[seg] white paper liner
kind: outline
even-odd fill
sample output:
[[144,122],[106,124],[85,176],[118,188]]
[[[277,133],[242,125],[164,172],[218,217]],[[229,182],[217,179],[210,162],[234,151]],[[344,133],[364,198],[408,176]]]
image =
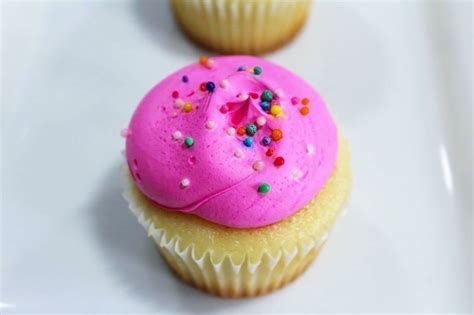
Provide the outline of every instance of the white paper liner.
[[295,35],[304,23],[308,14],[311,0],[278,0],[268,1],[242,0],[236,1],[214,0],[170,0],[174,9],[176,18],[186,33],[193,39],[218,51],[229,53],[244,53],[248,54],[264,52],[278,47]]
[[128,201],[130,210],[136,215],[139,223],[147,230],[148,236],[152,238],[162,253],[165,259],[170,266],[181,278],[197,287],[218,295],[231,297],[252,296],[266,293],[278,288],[289,282],[299,275],[315,257],[326,240],[328,233],[306,243],[302,242],[289,251],[283,249],[272,255],[268,253],[263,253],[259,262],[251,262],[245,257],[241,263],[234,263],[229,255],[224,255],[221,260],[216,260],[212,255],[212,251],[208,251],[199,258],[196,253],[193,244],[189,245],[183,249],[177,236],[170,238],[163,229],[156,228],[151,219],[147,219],[142,208],[134,198],[132,191],[133,183],[128,173],[128,169],[124,166],[123,187],[123,197]]

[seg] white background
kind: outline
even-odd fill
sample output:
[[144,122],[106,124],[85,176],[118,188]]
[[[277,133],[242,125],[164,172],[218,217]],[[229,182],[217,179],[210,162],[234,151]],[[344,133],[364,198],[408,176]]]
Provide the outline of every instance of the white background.
[[203,52],[185,39],[174,24],[165,1],[20,1],[2,3],[2,83],[2,115],[1,294],[2,312],[147,312],[218,313],[265,312],[269,313],[322,312],[470,312],[472,303],[472,6],[467,2],[423,2],[419,1],[365,2],[317,2],[305,29],[291,44],[267,57],[301,75],[320,91],[351,144],[355,183],[348,214],[339,221],[326,247],[314,265],[293,284],[273,294],[255,299],[225,300],[206,295],[178,281],[170,272],[121,197],[119,167],[124,144],[119,135],[142,96],[158,81],[173,71],[196,60]]

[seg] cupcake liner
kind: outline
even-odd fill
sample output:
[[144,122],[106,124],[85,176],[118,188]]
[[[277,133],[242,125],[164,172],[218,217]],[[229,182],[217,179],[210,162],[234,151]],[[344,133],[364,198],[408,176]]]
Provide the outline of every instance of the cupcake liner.
[[124,187],[123,196],[128,201],[130,209],[136,216],[139,222],[147,232],[148,236],[152,238],[172,270],[181,278],[189,284],[213,294],[225,297],[232,297],[255,296],[267,293],[279,288],[292,281],[307,268],[317,255],[326,241],[328,232],[317,239],[299,243],[290,250],[281,250],[275,253],[264,252],[258,261],[252,263],[246,256],[241,263],[236,263],[227,255],[220,259],[215,259],[210,249],[200,256],[197,255],[193,244],[184,247],[180,245],[180,240],[177,236],[169,237],[164,229],[157,229],[153,222],[144,213],[144,209],[139,206],[132,194],[133,182],[129,179],[128,171],[125,166]]
[[237,54],[258,54],[273,50],[284,44],[296,35],[305,22],[311,5],[311,0],[273,0],[269,1],[251,0],[170,0],[174,14],[183,31],[194,41],[210,49],[224,53]]

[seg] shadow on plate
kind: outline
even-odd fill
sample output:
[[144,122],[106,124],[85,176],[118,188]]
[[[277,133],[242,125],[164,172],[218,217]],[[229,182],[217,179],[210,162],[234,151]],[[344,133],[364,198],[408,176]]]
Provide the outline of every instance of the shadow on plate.
[[218,298],[207,294],[189,286],[175,277],[159,254],[153,241],[147,237],[143,228],[128,208],[127,204],[122,195],[121,177],[122,173],[121,166],[117,162],[115,167],[111,168],[104,176],[102,187],[90,208],[93,231],[96,233],[98,246],[106,257],[107,267],[117,274],[117,278],[123,287],[127,288],[130,294],[142,299],[145,305],[151,305],[155,311],[177,311],[189,313],[201,312],[215,312],[222,308],[228,309],[234,305],[245,303],[245,300],[235,300]]
[[176,52],[177,53],[194,58],[202,53],[208,54],[210,53],[196,46],[190,41],[186,37],[181,31],[175,22],[171,8],[167,0],[161,0],[157,1],[153,0],[137,0],[132,3],[132,9],[135,14],[138,21],[150,35],[152,39],[156,44],[165,46],[165,48]]

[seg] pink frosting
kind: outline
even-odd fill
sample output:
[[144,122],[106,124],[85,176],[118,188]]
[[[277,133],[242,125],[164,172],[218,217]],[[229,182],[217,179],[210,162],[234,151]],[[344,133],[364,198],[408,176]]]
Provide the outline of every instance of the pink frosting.
[[[133,179],[141,191],[156,204],[168,210],[191,213],[210,221],[233,228],[248,228],[264,226],[277,222],[291,215],[306,205],[322,188],[334,170],[338,147],[336,127],[323,101],[317,92],[305,81],[284,68],[262,59],[249,56],[212,57],[213,64],[202,65],[194,63],[172,74],[155,86],[140,103],[133,116],[126,134],[126,156]],[[279,104],[284,114],[274,115],[261,109],[260,96],[265,89],[271,90],[274,96],[272,104]],[[254,136],[234,134],[230,128],[246,127],[250,122],[259,127]],[[274,129],[279,129],[284,136],[278,141],[272,141],[267,147],[262,144],[263,136],[271,136]],[[200,90],[201,83],[211,81],[216,85],[212,92]],[[261,67],[262,73],[258,75],[246,70],[238,71],[241,66],[248,68]],[[270,190],[266,193],[257,191],[263,183],[269,184]],[[195,143],[189,148],[184,143],[185,137],[192,137]],[[253,147],[246,147],[242,141],[249,136],[253,141]],[[183,108],[183,103],[190,103],[192,108],[188,113]],[[277,167],[275,162],[278,157],[282,157],[285,162]],[[304,97],[310,101],[308,105],[301,104]],[[272,156],[267,155],[269,147],[274,151]],[[309,112],[304,116],[304,107],[308,107]]]

